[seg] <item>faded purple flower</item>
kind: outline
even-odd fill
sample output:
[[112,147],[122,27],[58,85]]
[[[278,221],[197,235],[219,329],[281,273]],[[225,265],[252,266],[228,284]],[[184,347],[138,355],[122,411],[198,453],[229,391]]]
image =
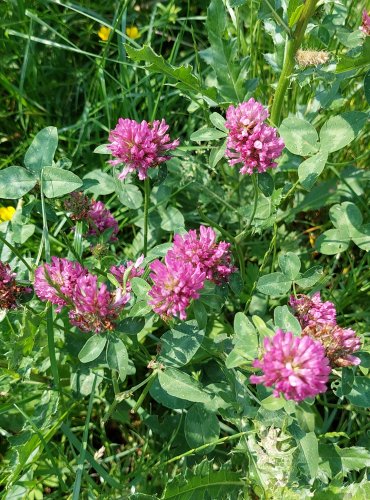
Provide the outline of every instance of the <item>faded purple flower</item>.
[[141,265],[144,259],[144,254],[137,259],[135,263],[133,261],[129,261],[125,264],[127,265],[113,266],[110,268],[110,272],[117,280],[121,287],[125,289],[127,293],[131,291],[131,280],[135,277],[140,277],[144,273],[144,269]]
[[241,163],[240,174],[252,174],[255,172],[263,173],[269,168],[274,168],[277,164],[274,160],[280,156],[285,144],[282,139],[277,137],[276,129],[267,125],[264,121],[268,118],[269,114],[267,109],[263,105],[251,98],[249,101],[241,103],[237,107],[231,106],[227,109],[225,126],[229,129],[229,134],[227,140],[227,144],[226,155],[229,159],[230,166]]
[[326,391],[330,370],[329,361],[325,354],[325,350],[322,344],[308,336],[296,337],[290,332],[283,332],[280,328],[272,338],[264,337],[264,351],[262,359],[254,361],[253,366],[264,371],[262,376],[252,375],[250,379],[251,383],[260,384],[274,388],[273,394],[277,398],[281,392],[287,399],[299,402],[305,399],[314,397],[318,394]]
[[365,8],[362,13],[362,24],[359,28],[365,35],[366,36],[370,36],[370,16]]
[[291,296],[289,302],[290,305],[295,311],[302,328],[304,328],[309,325],[326,324],[336,325],[336,310],[334,304],[329,301],[322,302],[319,291],[310,296],[312,297],[302,294],[297,295],[297,297]]
[[69,260],[65,258],[52,257],[51,264],[45,264],[38,267],[35,272],[35,276],[34,287],[36,295],[43,301],[49,301],[57,306],[57,311],[59,311],[70,302],[73,300],[76,284],[79,278],[88,274],[88,271],[77,262]]
[[346,329],[334,324],[311,324],[302,330],[302,335],[310,337],[321,342],[325,349],[326,355],[330,361],[331,366],[335,367],[336,366],[342,367],[359,365],[361,361],[359,357],[353,356],[353,353],[359,350],[361,346],[361,340],[354,330],[350,329]]
[[125,167],[118,177],[123,180],[130,172],[137,171],[140,180],[147,179],[147,170],[167,161],[170,157],[167,152],[174,149],[180,144],[178,139],[171,142],[170,136],[166,133],[169,127],[164,120],[151,122],[142,121],[140,124],[134,120],[120,118],[115,129],[110,132],[109,138],[110,144],[108,148],[116,159],[109,162],[113,165],[125,163]]
[[213,281],[217,284],[221,283],[227,279],[231,273],[235,272],[236,268],[231,265],[230,243],[222,242],[216,244],[216,232],[210,227],[206,227],[201,225],[199,229],[199,237],[196,230],[191,230],[187,233],[183,235],[176,234],[174,237],[174,243],[169,253],[172,259],[176,259],[183,262],[191,263],[193,267],[199,266],[200,270],[204,272],[207,280]]
[[186,319],[186,310],[189,305],[191,300],[199,298],[199,291],[204,285],[206,273],[198,266],[172,258],[168,252],[163,263],[156,259],[150,266],[152,272],[149,276],[153,282],[153,286],[149,293],[151,297],[150,304],[155,312],[164,318],[171,316],[179,317],[182,321]]
[[130,298],[129,294],[123,294],[120,288],[113,292],[109,291],[105,283],[98,285],[97,276],[88,274],[78,279],[76,285],[73,297],[73,309],[70,310],[69,317],[72,324],[85,332],[91,332],[100,333],[109,330],[113,330],[115,326],[115,322],[123,308]]
[[86,220],[91,203],[90,199],[86,195],[79,191],[75,191],[70,194],[64,201],[63,205],[65,210],[70,213],[70,218],[75,221]]
[[17,301],[21,293],[27,293],[32,292],[30,288],[17,285],[15,278],[17,273],[12,272],[10,266],[0,261],[0,309],[13,309],[18,306]]
[[89,226],[88,231],[88,236],[93,236],[98,237],[102,234],[108,229],[112,229],[112,233],[110,239],[112,241],[117,241],[116,236],[119,230],[118,223],[110,211],[108,210],[103,202],[99,201],[92,200],[87,214],[87,221]]

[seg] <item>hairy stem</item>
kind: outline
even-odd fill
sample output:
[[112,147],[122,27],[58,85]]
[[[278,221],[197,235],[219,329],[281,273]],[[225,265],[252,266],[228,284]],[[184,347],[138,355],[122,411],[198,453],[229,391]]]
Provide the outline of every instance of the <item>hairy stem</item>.
[[299,19],[292,37],[287,37],[283,67],[278,83],[273,102],[271,112],[271,121],[277,127],[280,123],[281,113],[285,95],[289,84],[289,79],[294,69],[295,55],[301,44],[309,21],[315,11],[318,0],[306,0]]

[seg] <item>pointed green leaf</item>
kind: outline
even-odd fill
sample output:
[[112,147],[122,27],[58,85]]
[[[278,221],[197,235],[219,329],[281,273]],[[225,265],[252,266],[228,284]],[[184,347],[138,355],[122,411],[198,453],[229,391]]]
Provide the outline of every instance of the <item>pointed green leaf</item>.
[[78,357],[82,363],[87,363],[92,361],[99,357],[103,350],[106,344],[107,340],[106,336],[96,334],[89,338],[84,345],[79,353]]
[[38,132],[27,151],[24,160],[25,166],[31,171],[36,174],[40,174],[43,167],[49,166],[53,166],[53,160],[58,143],[58,135],[56,127],[47,127]]

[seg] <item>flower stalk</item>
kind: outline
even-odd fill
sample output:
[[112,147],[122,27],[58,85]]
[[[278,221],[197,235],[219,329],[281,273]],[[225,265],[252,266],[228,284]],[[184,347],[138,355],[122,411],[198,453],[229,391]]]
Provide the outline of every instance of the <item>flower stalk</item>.
[[289,80],[294,68],[296,51],[300,48],[310,17],[311,18],[315,11],[318,0],[307,0],[304,4],[301,15],[299,19],[292,37],[287,37],[283,67],[280,76],[274,98],[271,110],[271,121],[275,126],[279,126],[281,117],[281,113],[285,95],[289,84]]

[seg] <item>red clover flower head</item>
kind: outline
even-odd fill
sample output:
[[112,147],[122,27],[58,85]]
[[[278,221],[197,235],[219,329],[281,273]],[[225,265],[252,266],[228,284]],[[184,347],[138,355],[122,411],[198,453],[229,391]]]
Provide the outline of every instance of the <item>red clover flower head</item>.
[[125,167],[119,175],[119,179],[124,179],[129,173],[137,171],[140,180],[146,179],[148,169],[155,167],[169,159],[167,152],[176,148],[180,144],[178,139],[171,142],[170,136],[166,133],[169,127],[164,120],[151,122],[142,121],[140,124],[134,120],[120,118],[115,128],[110,132],[109,139],[110,144],[108,148],[116,159],[109,162],[113,165],[124,163]]
[[329,361],[325,354],[325,350],[322,344],[308,336],[296,337],[290,332],[284,332],[279,329],[272,338],[265,337],[263,359],[254,361],[253,366],[262,370],[264,375],[252,375],[250,379],[251,383],[261,384],[274,388],[273,394],[277,398],[281,392],[287,399],[299,402],[307,398],[314,397],[318,394],[326,391],[330,370]]
[[201,225],[199,229],[199,237],[196,230],[189,230],[189,232],[183,235],[176,234],[174,237],[174,243],[172,248],[169,252],[172,258],[198,266],[205,274],[206,279],[213,281],[218,285],[227,279],[231,273],[235,272],[236,268],[231,265],[230,244],[225,242],[216,243],[216,232],[210,227],[206,227]]
[[64,201],[63,205],[65,210],[70,213],[70,218],[76,221],[85,220],[87,217],[91,202],[87,196],[81,192],[77,191],[71,193]]
[[12,272],[10,266],[0,261],[0,309],[13,309],[17,307],[17,301],[19,294],[24,293],[30,292],[32,289],[17,285],[15,278],[17,273]]
[[124,306],[131,299],[129,294],[122,295],[121,289],[118,289],[114,292],[110,292],[104,283],[99,286],[97,276],[88,273],[86,276],[82,276],[77,281],[73,297],[73,302],[74,308],[70,310],[69,317],[72,324],[85,332],[91,332],[100,333],[107,330],[113,330],[115,326],[115,322]]
[[206,274],[199,266],[173,258],[172,258],[168,251],[164,263],[156,259],[150,266],[152,272],[149,276],[153,282],[153,286],[149,293],[151,297],[149,304],[152,305],[154,311],[165,319],[172,315],[178,317],[182,320],[186,320],[186,309],[189,305],[191,300],[199,298],[199,291],[204,285]]
[[365,8],[362,13],[362,24],[359,29],[360,29],[365,36],[370,36],[370,16]]
[[336,310],[334,304],[329,301],[322,302],[319,291],[310,296],[312,297],[302,294],[297,295],[297,297],[291,296],[289,303],[296,313],[301,326],[304,328],[309,325],[326,324],[336,325]]
[[361,340],[354,330],[350,329],[346,329],[334,324],[320,324],[318,323],[307,326],[302,332],[302,336],[308,336],[321,342],[325,349],[326,355],[330,361],[331,366],[343,367],[360,365],[361,359],[353,355],[353,353],[359,350],[361,346]]
[[69,260],[65,258],[52,257],[51,264],[45,264],[38,267],[35,272],[35,276],[34,287],[36,295],[43,301],[49,301],[57,306],[57,311],[61,311],[62,307],[67,305],[67,299],[73,300],[77,281],[83,276],[87,275],[88,271],[77,262]]
[[90,207],[87,214],[87,220],[89,224],[88,235],[97,237],[109,229],[112,229],[112,233],[110,239],[112,241],[117,241],[116,236],[119,230],[118,223],[110,211],[108,210],[103,202],[99,201],[92,200]]
[[229,130],[227,141],[226,155],[229,159],[230,166],[241,163],[240,174],[252,174],[255,172],[263,173],[269,168],[274,168],[277,164],[274,160],[280,156],[285,144],[282,139],[277,137],[276,129],[267,125],[264,121],[268,118],[269,114],[267,109],[263,105],[251,98],[235,107],[230,105],[226,113],[226,120],[225,125]]

